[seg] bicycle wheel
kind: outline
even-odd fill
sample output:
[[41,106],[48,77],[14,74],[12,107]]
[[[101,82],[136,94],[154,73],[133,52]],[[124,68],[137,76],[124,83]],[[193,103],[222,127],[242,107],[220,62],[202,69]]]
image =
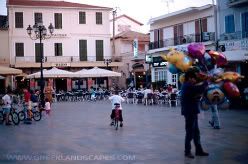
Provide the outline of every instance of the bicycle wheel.
[[20,111],[18,114],[19,120],[22,121],[25,119],[25,115],[24,111]]
[[1,125],[4,121],[4,115],[2,111],[0,111],[0,123]]
[[118,129],[118,119],[115,118],[115,127],[117,131]]
[[11,121],[16,125],[18,125],[20,121],[17,113],[15,112],[12,113],[8,116],[10,116],[9,119]]
[[42,116],[41,117],[41,112],[36,111],[36,112],[33,113],[33,119],[36,121],[40,121]]

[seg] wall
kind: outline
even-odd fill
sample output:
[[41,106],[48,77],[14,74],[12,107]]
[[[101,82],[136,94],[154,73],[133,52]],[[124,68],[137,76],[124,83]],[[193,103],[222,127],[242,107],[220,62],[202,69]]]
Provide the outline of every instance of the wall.
[[9,64],[9,44],[8,39],[9,41],[8,36],[8,30],[6,29],[0,29],[0,39],[1,37],[0,42],[0,63],[1,65],[5,65],[8,66]]
[[[115,25],[115,35],[119,34],[120,33],[122,32],[120,31],[118,31],[118,25],[130,25],[131,27],[131,31],[141,32],[141,27],[143,27],[139,24],[138,24],[131,20],[123,16],[124,17],[121,17],[117,19],[116,18]],[[112,37],[113,35],[113,21],[110,21],[110,31]]]

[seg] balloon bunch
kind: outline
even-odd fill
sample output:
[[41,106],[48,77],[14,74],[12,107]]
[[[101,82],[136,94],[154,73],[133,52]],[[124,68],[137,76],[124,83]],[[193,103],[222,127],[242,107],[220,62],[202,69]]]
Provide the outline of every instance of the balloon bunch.
[[197,75],[198,81],[208,80],[209,84],[206,92],[204,98],[201,102],[201,107],[206,110],[209,109],[209,105],[218,105],[219,108],[225,108],[225,109],[229,107],[229,102],[228,98],[240,97],[240,93],[238,88],[235,83],[237,83],[244,76],[242,76],[236,72],[224,72],[223,66],[227,65],[227,60],[225,55],[223,53],[211,50],[207,52],[205,46],[201,43],[193,43],[188,46],[186,52],[179,51],[174,49],[170,49],[169,53],[161,56],[163,59],[168,61],[168,70],[173,74],[181,73],[179,80],[182,84],[184,81],[184,72],[193,67],[195,68]]

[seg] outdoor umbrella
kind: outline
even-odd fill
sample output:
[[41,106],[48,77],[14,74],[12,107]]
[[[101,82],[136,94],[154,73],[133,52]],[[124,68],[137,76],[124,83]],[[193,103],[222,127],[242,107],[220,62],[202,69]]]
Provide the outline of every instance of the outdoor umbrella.
[[0,75],[17,75],[22,73],[22,70],[8,67],[2,66],[0,66]]
[[[46,78],[69,78],[77,76],[74,73],[64,70],[59,69],[55,67],[51,68],[53,69],[47,70],[43,70],[43,77]],[[27,78],[40,78],[40,72],[36,72],[36,73],[28,75]]]
[[99,67],[95,67],[86,71],[83,71],[81,75],[78,76],[82,77],[120,77],[121,75],[121,73],[116,72],[104,69],[98,68]]

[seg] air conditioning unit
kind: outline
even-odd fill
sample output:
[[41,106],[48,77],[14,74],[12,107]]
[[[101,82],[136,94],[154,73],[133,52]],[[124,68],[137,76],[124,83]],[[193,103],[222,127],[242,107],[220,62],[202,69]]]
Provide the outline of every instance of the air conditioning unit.
[[193,42],[193,40],[192,36],[184,36],[182,39],[182,41],[185,45],[185,43],[189,43]]
[[210,39],[210,32],[203,32],[202,35],[202,40],[205,41],[209,41]]

